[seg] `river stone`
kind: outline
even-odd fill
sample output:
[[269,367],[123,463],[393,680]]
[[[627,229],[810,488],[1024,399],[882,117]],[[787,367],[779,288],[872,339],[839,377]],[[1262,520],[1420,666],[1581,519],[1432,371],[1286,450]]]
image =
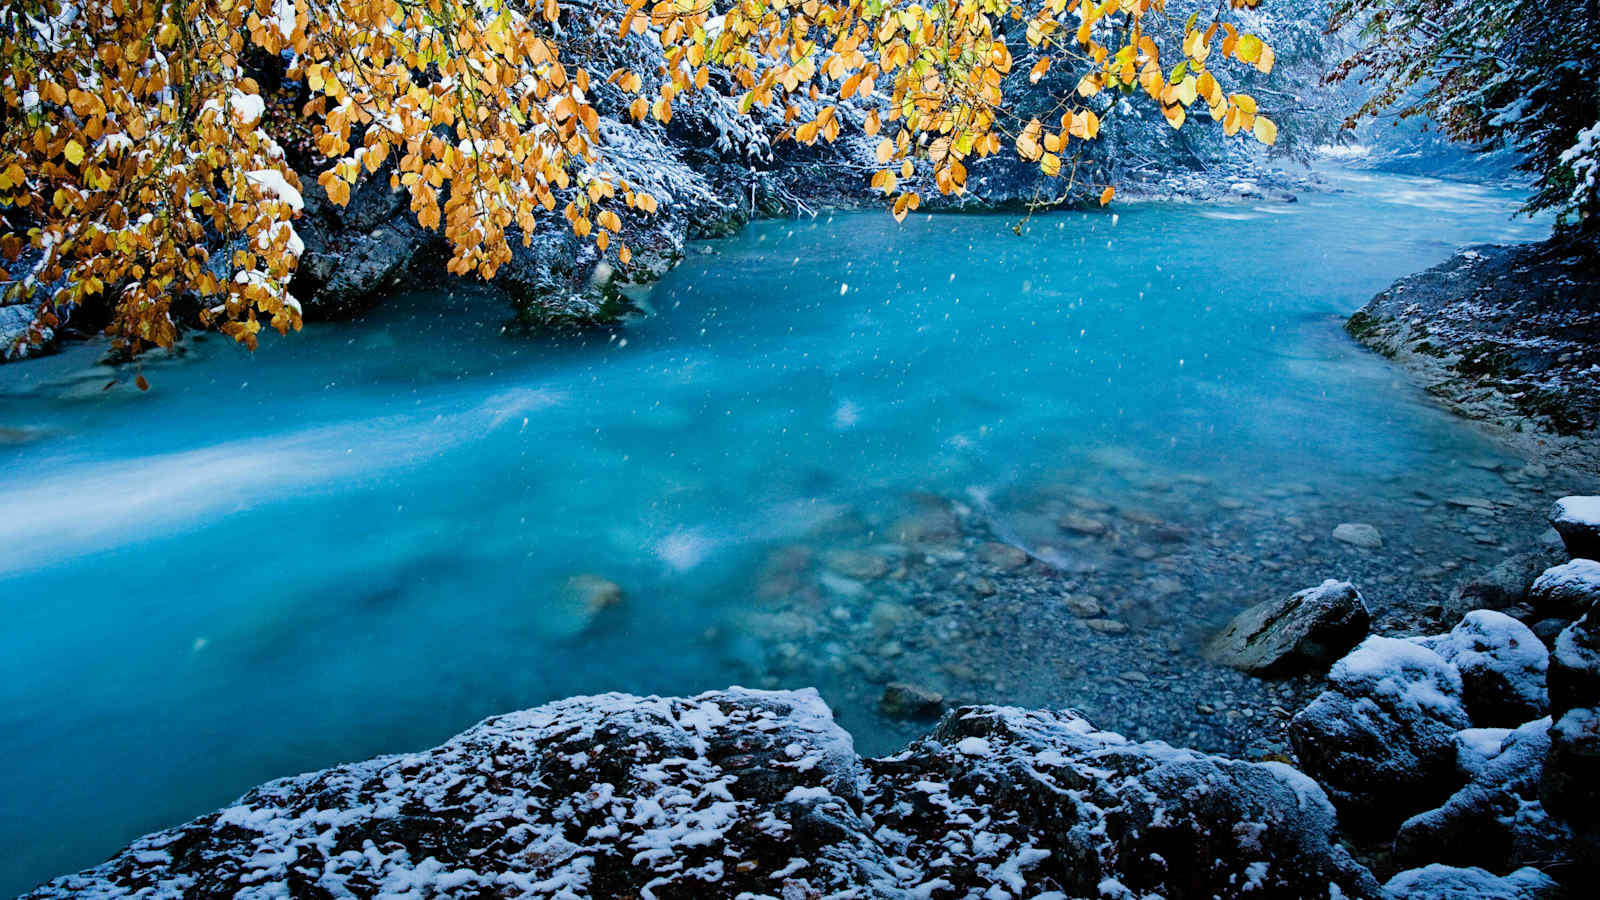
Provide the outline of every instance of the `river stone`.
[[764,692],[736,688],[683,699],[616,694],[576,698],[490,719],[433,750],[382,757],[267,783],[220,811],[139,840],[99,867],[52,881],[27,899],[126,896],[219,900],[238,897],[794,898],[832,896],[880,900],[958,897],[1253,897],[1281,900],[1383,897],[1380,886],[1338,843],[1333,808],[1316,784],[1283,764],[1236,761],[1105,733],[1074,714],[995,707],[963,707],[893,758],[863,760],[814,691]]
[[1333,539],[1364,549],[1375,549],[1381,547],[1383,543],[1380,533],[1374,526],[1364,523],[1341,523],[1335,527],[1332,533]]
[[1567,496],[1556,501],[1549,514],[1550,523],[1560,535],[1567,550],[1573,558],[1600,559],[1600,496]]
[[1532,586],[1546,569],[1560,561],[1548,549],[1536,549],[1511,556],[1484,572],[1458,584],[1452,592],[1449,606],[1457,614],[1464,614],[1475,609],[1487,609],[1504,610],[1527,601]]
[[1331,579],[1283,599],[1265,601],[1240,613],[1206,645],[1206,656],[1213,661],[1256,675],[1286,674],[1326,665],[1353,648],[1365,635],[1372,619],[1363,598],[1352,584]]
[[1456,666],[1461,676],[1466,711],[1476,726],[1514,726],[1544,715],[1548,708],[1546,682],[1549,654],[1544,645],[1527,625],[1501,612],[1490,610],[1469,612],[1449,634],[1414,639]]
[[1098,536],[1104,534],[1107,530],[1106,524],[1101,520],[1085,515],[1069,513],[1058,519],[1058,525],[1062,529],[1075,534],[1090,536]]
[[573,638],[592,627],[603,612],[622,603],[623,589],[613,581],[594,574],[580,574],[569,577],[563,586],[554,609],[546,607],[546,614],[540,617],[539,627],[558,638]]
[[903,682],[891,682],[885,688],[879,702],[879,711],[889,718],[904,720],[930,720],[938,718],[944,707],[944,697],[938,692],[919,685]]
[[1092,619],[1103,617],[1105,609],[1096,597],[1083,594],[1071,594],[1064,598],[1064,603],[1068,609],[1075,617]]
[[1461,676],[1455,666],[1427,647],[1401,639],[1372,636],[1334,665],[1328,676],[1329,688],[1290,720],[1288,732],[1299,762],[1329,793],[1347,827],[1365,834],[1381,835],[1407,817],[1440,804],[1465,781],[1455,767],[1455,733],[1471,725],[1464,706]]
[[1123,622],[1107,618],[1092,618],[1084,620],[1085,625],[1096,632],[1109,635],[1123,635],[1129,631],[1129,626]]
[[841,549],[828,552],[825,557],[825,563],[829,569],[851,578],[860,579],[873,579],[880,578],[888,572],[889,564],[884,557],[868,551]]
[[1545,570],[1529,589],[1528,601],[1540,615],[1572,620],[1582,616],[1600,605],[1600,563],[1590,559],[1576,559],[1568,563]]
[[979,561],[990,566],[1007,571],[1017,569],[1027,564],[1029,557],[1026,552],[1012,545],[991,541],[979,545],[976,549],[976,554]]

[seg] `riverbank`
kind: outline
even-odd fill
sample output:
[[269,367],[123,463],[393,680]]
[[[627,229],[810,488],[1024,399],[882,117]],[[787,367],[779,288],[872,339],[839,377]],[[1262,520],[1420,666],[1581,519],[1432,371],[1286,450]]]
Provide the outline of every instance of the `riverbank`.
[[[891,757],[864,758],[814,690],[763,692],[735,688],[682,698],[615,694],[574,698],[491,719],[429,751],[384,757],[274,781],[189,824],[145,836],[98,867],[55,880],[25,897],[36,900],[97,894],[221,899],[255,891],[370,897],[390,894],[693,897],[839,895],[879,898],[1184,896],[1404,900],[1549,900],[1572,895],[1593,876],[1600,826],[1591,802],[1600,790],[1595,723],[1600,717],[1600,567],[1576,559],[1541,574],[1520,615],[1560,623],[1552,653],[1527,625],[1502,611],[1475,609],[1446,633],[1404,639],[1366,634],[1365,600],[1348,585],[1328,582],[1293,615],[1246,613],[1263,643],[1306,655],[1318,674],[1335,658],[1323,691],[1288,722],[1298,770],[1276,761],[1245,762],[1103,732],[1079,713],[976,705],[951,709],[931,730]],[[1570,555],[1600,543],[1600,496],[1567,499],[1554,510]],[[1346,602],[1363,615],[1337,634],[1309,626]]]
[[1600,272],[1593,244],[1557,239],[1534,244],[1471,247],[1432,269],[1399,280],[1350,317],[1345,328],[1356,340],[1391,359],[1415,382],[1452,411],[1475,422],[1534,461],[1553,466],[1573,468],[1592,476],[1600,472]]

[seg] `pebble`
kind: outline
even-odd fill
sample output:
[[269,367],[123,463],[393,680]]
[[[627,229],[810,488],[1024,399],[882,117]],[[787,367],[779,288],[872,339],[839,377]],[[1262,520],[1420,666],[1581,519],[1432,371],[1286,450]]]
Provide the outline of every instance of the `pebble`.
[[1119,635],[1126,634],[1129,630],[1129,626],[1121,621],[1105,618],[1086,619],[1083,623],[1096,632],[1109,635]]

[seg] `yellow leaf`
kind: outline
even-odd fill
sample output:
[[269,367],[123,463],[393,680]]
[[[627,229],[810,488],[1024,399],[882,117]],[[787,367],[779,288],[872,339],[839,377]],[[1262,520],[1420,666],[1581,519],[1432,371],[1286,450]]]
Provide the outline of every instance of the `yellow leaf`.
[[63,154],[68,161],[74,165],[80,164],[84,157],[85,151],[82,145],[76,140],[70,140],[63,151]]
[[1047,176],[1055,176],[1059,174],[1061,165],[1061,160],[1059,156],[1053,153],[1045,152],[1040,159],[1040,168]]
[[1114,197],[1115,193],[1115,186],[1107,186],[1102,192],[1099,197],[1100,206],[1108,205]]
[[888,162],[895,155],[895,145],[893,141],[886,138],[881,141],[877,146],[876,151],[876,157],[879,164]]
[[1254,63],[1259,60],[1265,45],[1260,38],[1252,34],[1245,34],[1240,36],[1235,46],[1235,53],[1240,60],[1249,63]]
[[1257,140],[1266,145],[1271,145],[1275,143],[1277,135],[1277,127],[1268,117],[1258,115],[1254,120],[1253,133]]

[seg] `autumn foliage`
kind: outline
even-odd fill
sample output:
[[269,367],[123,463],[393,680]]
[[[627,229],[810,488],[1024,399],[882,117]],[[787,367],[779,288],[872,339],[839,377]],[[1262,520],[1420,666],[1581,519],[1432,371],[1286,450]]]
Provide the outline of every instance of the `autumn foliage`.
[[[533,241],[541,227],[566,227],[627,265],[622,219],[654,213],[658,200],[619,176],[601,117],[667,123],[679,99],[706,90],[737,98],[742,113],[762,106],[782,111],[784,136],[803,143],[830,142],[852,128],[876,137],[879,168],[870,178],[898,218],[919,207],[919,189],[962,194],[972,160],[1013,152],[1048,174],[1076,178],[1079,147],[1096,137],[1109,104],[1094,105],[1101,91],[1146,98],[1175,129],[1202,111],[1226,130],[1271,144],[1277,129],[1248,95],[1228,90],[1227,65],[1270,71],[1274,51],[1217,14],[1171,21],[1161,0],[945,0],[928,4],[887,0],[513,0],[12,0],[0,14],[0,48],[7,74],[0,86],[0,210],[7,299],[47,294],[35,329],[54,326],[56,309],[97,301],[113,311],[108,331],[130,352],[175,340],[174,299],[198,298],[202,321],[252,347],[263,324],[283,332],[301,325],[301,309],[287,291],[302,246],[292,226],[305,188],[265,120],[259,60],[279,61],[312,98],[298,112],[324,165],[316,180],[333,203],[345,203],[355,183],[384,167],[422,225],[441,230],[452,250],[449,271],[489,278],[511,257],[511,238]],[[1003,88],[1020,65],[1035,83],[1051,68],[1070,70],[1076,85],[1045,118],[1013,115]],[[645,71],[615,63],[622,56],[566,35],[576,19],[614,44],[654,42],[664,63]],[[626,98],[620,109],[602,108],[601,85]],[[1112,186],[1093,185],[1105,203]]]

